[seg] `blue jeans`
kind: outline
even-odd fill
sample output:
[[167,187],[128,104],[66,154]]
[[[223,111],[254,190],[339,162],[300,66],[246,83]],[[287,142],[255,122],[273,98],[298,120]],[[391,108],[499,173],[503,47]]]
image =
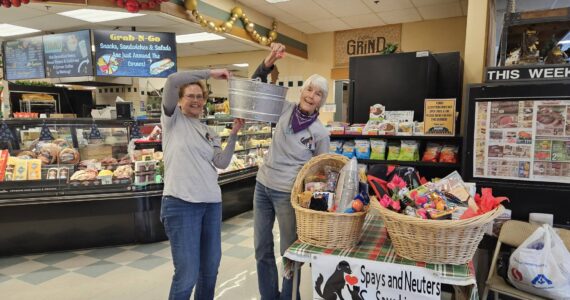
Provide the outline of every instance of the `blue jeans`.
[[[290,202],[290,193],[278,191],[269,188],[256,181],[254,196],[254,236],[255,256],[257,264],[258,283],[261,300],[292,299],[292,286],[293,280],[283,278],[281,294],[279,291],[278,284],[278,272],[275,259],[273,237],[272,231],[276,216],[279,225],[280,241],[280,254],[283,255],[288,247],[295,242],[297,238],[295,213]],[[299,292],[296,299],[300,299]]]
[[187,300],[191,297],[194,286],[196,286],[195,300],[213,299],[218,271],[221,258],[221,203],[190,203],[174,197],[164,196],[162,201],[161,218],[171,245],[172,256],[175,270],[170,290],[169,300]]

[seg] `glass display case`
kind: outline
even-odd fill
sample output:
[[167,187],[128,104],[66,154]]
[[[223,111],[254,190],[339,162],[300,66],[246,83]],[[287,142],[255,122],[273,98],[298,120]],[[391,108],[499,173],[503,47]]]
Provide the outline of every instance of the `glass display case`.
[[[53,251],[165,240],[166,236],[159,218],[162,194],[162,149],[160,141],[160,122],[156,119],[135,122],[130,120],[57,119],[15,119],[2,121],[0,129],[0,255],[9,255]],[[223,218],[225,219],[252,209],[253,193],[258,166],[262,161],[271,141],[272,131],[271,125],[248,121],[239,135],[237,149],[228,168],[219,171],[219,181],[222,191]],[[223,145],[231,129],[232,118],[214,118],[202,120],[220,134]]]

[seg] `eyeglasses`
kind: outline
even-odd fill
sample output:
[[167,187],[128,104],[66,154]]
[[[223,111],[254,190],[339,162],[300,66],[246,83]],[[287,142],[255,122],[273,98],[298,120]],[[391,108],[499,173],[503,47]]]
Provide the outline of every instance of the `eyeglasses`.
[[192,100],[196,100],[203,101],[204,99],[204,98],[203,94],[188,94],[184,95],[184,97],[189,99]]

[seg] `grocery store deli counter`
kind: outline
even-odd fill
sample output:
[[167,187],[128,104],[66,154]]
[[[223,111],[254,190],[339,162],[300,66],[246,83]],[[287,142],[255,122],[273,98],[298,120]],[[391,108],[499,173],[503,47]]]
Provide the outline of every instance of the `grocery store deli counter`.
[[[134,156],[127,154],[133,121],[77,119],[46,120],[6,120],[0,131],[0,141],[0,256],[4,256],[137,243],[145,243],[167,240],[159,218],[162,194],[161,171],[162,163],[151,158],[161,158],[160,151],[149,151],[137,145]],[[239,168],[220,170],[219,182],[222,189],[223,219],[251,210],[257,167],[251,164],[239,164]],[[155,142],[152,148],[160,150],[160,142]],[[146,124],[140,123],[142,132]],[[49,134],[49,139],[42,141]]]

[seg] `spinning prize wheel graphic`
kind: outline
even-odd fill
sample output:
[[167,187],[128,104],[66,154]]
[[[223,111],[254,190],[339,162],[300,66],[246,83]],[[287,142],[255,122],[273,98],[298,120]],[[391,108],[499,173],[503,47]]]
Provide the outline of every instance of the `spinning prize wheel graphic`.
[[117,72],[119,68],[119,64],[121,63],[121,59],[120,58],[116,58],[112,55],[108,54],[105,54],[98,58],[97,63],[97,65],[99,69],[102,73],[110,75]]

